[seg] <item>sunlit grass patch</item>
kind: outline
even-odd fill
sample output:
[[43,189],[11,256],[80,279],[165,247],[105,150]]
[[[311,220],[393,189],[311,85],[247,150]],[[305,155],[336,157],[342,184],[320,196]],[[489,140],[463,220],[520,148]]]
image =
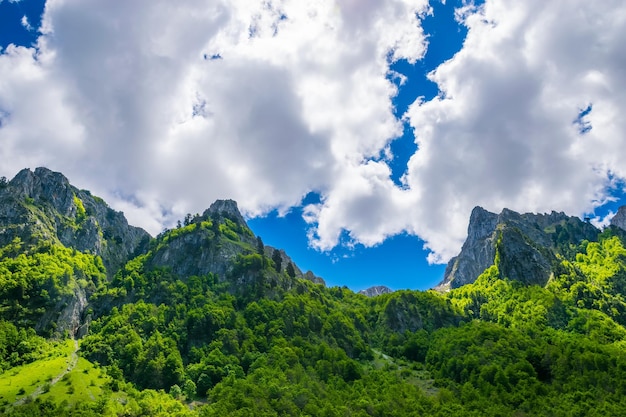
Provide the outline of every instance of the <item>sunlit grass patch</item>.
[[50,351],[50,355],[46,358],[38,360],[32,363],[12,368],[0,375],[0,404],[10,404],[22,398],[30,395],[39,387],[50,381],[66,369],[71,359],[71,354],[73,350],[73,341],[67,340],[59,344]]

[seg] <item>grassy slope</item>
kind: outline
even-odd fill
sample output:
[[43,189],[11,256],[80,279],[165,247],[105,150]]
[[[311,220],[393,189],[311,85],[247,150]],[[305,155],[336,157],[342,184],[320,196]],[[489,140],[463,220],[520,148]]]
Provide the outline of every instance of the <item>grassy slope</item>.
[[13,403],[16,401],[33,394],[38,387],[42,386],[66,370],[71,361],[71,356],[74,349],[74,343],[71,339],[60,343],[53,349],[52,349],[47,357],[26,365],[15,367],[0,375],[0,402],[4,405]]
[[[70,405],[85,402],[94,402],[103,396],[106,384],[112,380],[101,369],[87,360],[79,357],[77,361],[73,358],[74,348],[74,341],[68,339],[60,343],[49,353],[48,357],[41,359],[29,364],[13,368],[0,375],[0,404],[3,408],[8,405],[19,404],[30,398],[50,399],[57,403],[61,403],[65,401]],[[116,393],[115,397],[123,398],[125,393]]]

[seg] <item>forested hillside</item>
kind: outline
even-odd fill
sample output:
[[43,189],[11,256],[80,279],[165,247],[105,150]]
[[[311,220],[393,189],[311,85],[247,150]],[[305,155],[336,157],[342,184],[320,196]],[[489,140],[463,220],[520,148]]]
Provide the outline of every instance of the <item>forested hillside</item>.
[[[553,219],[526,216],[489,230],[489,245],[493,245],[493,259],[475,281],[447,291],[397,291],[370,297],[337,287],[328,288],[311,274],[303,274],[282,251],[267,247],[249,229],[233,203],[219,202],[202,214],[188,216],[176,228],[142,243],[140,233],[118,221],[120,229],[105,232],[100,221],[72,197],[63,215],[54,202],[11,191],[23,186],[15,179],[0,191],[0,201],[10,201],[40,217],[24,217],[22,223],[0,215],[2,232],[13,234],[0,250],[0,400],[4,415],[138,416],[142,415],[217,416],[309,415],[314,416],[526,416],[620,416],[626,409],[626,245],[623,230],[613,226],[602,231],[555,215]],[[549,271],[547,281],[531,276],[511,280],[510,271],[533,271],[519,268],[515,262],[532,262],[534,252],[543,255],[540,272]],[[59,238],[58,231],[80,237],[84,222],[101,234],[99,244],[89,249],[76,248],[75,240]],[[35,227],[43,214],[57,216],[43,229]],[[117,258],[110,249],[115,245],[128,248]],[[126,247],[123,231],[136,240]],[[88,194],[67,187],[78,199]]]

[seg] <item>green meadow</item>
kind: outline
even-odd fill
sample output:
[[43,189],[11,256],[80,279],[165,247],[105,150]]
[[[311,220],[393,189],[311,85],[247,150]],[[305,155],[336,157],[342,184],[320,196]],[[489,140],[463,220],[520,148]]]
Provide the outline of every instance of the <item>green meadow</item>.
[[52,348],[47,357],[28,364],[12,368],[0,375],[0,404],[5,405],[12,404],[16,401],[21,400],[34,394],[38,388],[44,390],[48,387],[52,380],[66,370],[71,361],[71,356],[74,349],[74,343],[71,339],[54,345],[51,344]]

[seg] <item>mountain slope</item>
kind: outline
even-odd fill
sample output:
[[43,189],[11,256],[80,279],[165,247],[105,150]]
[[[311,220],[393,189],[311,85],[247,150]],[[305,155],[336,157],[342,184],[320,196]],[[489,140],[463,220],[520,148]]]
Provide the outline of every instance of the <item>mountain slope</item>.
[[11,181],[0,186],[0,317],[32,326],[40,333],[48,335],[78,334],[82,325],[89,296],[135,253],[148,243],[149,235],[140,228],[129,226],[123,215],[109,208],[102,200],[72,186],[62,174],[53,172],[45,168],[37,168],[34,172],[27,169],[20,171]]
[[[22,172],[0,191],[2,243],[0,247],[0,413],[11,416],[31,415],[132,416],[159,415],[211,416],[372,415],[492,416],[511,415],[622,415],[626,405],[626,233],[613,226],[601,232],[589,224],[560,213],[546,215],[520,214],[506,210],[498,215],[476,208],[470,221],[468,241],[446,275],[448,291],[380,291],[374,298],[342,288],[326,288],[311,272],[303,274],[284,252],[264,245],[248,228],[234,201],[218,200],[201,215],[188,215],[177,227],[147,240],[100,200],[72,187],[61,175],[40,169]],[[68,371],[59,346],[75,346],[67,337],[76,337],[80,345],[77,369]],[[42,392],[38,400],[27,397],[31,392]],[[36,369],[53,369],[49,377]],[[56,382],[54,376],[66,372],[67,376]]]
[[0,188],[0,245],[3,246],[12,242],[15,237],[28,244],[38,244],[42,241],[47,241],[83,252],[87,251],[101,257],[105,266],[111,275],[136,252],[140,252],[150,238],[149,234],[142,229],[128,225],[123,213],[112,210],[102,199],[92,196],[90,192],[73,187],[62,174],[38,167],[34,172],[28,169],[21,170],[11,181]]
[[592,225],[577,218],[554,212],[550,214],[520,214],[505,208],[500,214],[491,213],[477,206],[472,212],[468,228],[468,236],[459,255],[450,260],[445,271],[443,280],[436,288],[440,290],[448,290],[474,282],[481,273],[496,262],[496,249],[500,248],[498,262],[502,276],[527,283],[545,285],[559,256],[571,256],[573,248],[583,240],[596,241],[600,231]]

